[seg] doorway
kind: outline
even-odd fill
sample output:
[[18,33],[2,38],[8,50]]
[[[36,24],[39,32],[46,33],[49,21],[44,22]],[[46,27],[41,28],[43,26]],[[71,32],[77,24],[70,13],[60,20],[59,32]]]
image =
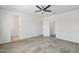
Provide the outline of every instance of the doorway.
[[12,20],[11,24],[12,22],[11,31],[11,39],[12,43],[14,41],[16,41],[20,39],[19,36],[19,16],[17,15],[13,15],[12,18]]

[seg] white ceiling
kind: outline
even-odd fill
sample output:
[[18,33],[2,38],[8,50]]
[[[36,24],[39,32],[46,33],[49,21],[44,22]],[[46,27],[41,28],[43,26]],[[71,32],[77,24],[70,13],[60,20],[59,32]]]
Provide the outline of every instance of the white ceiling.
[[[79,9],[79,5],[52,5],[49,9],[51,9],[53,11],[49,13],[48,12],[46,12],[42,15],[41,12],[33,12],[37,10],[39,10],[38,8],[35,7],[35,5],[0,5],[0,9],[5,9],[5,10],[20,11],[20,12],[23,12],[28,14],[31,14],[31,15],[36,15],[36,16],[50,16],[50,15],[54,15],[56,13],[56,14],[63,13],[63,12],[67,12],[72,10],[76,10]],[[43,5],[44,7],[48,5]],[[54,12],[53,12],[54,11]]]

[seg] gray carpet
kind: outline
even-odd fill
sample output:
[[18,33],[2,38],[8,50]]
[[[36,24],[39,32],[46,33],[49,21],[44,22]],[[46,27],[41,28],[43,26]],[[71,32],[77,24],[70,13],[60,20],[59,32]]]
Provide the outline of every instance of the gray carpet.
[[49,37],[37,36],[37,37],[26,39],[14,42],[2,44],[0,44],[0,53],[79,53],[79,44],[67,41],[55,38],[51,37]]

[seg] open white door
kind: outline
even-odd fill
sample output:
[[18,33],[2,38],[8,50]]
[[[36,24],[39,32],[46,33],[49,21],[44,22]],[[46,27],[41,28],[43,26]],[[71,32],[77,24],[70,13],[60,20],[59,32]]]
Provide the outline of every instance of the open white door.
[[12,22],[12,26],[11,35],[11,40],[12,42],[15,41],[19,40],[19,16],[17,15],[15,15],[11,18],[13,18],[11,24]]
[[43,21],[43,36],[50,36],[50,21],[46,19]]

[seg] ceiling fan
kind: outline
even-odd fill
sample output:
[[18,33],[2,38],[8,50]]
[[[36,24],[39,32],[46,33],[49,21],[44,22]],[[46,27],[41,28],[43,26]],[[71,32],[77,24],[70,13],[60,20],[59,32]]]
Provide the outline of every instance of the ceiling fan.
[[34,11],[37,12],[42,12],[43,15],[45,11],[46,12],[51,12],[53,11],[47,9],[50,7],[52,6],[50,5],[45,6],[47,7],[41,6],[41,7],[37,5],[35,6],[40,10]]

